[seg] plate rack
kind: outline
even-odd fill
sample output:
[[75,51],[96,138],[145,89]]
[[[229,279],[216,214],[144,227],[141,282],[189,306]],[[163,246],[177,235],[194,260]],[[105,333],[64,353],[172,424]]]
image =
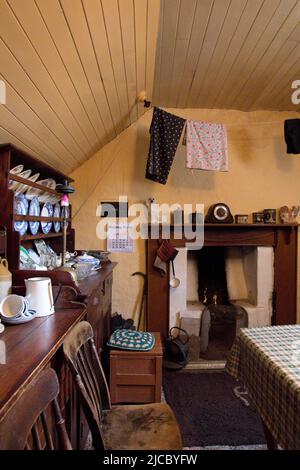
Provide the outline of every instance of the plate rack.
[[[12,180],[33,188],[39,189],[52,195],[61,196],[55,190],[42,185],[37,182],[30,181],[10,172],[11,169],[18,165],[24,165],[24,168],[32,170],[32,173],[40,173],[39,179],[53,178],[59,184],[63,184],[65,180],[72,182],[71,178],[38,159],[10,144],[0,145],[0,224],[7,228],[7,257],[10,270],[19,270],[20,248],[21,245],[28,249],[34,247],[34,240],[39,239],[45,239],[47,242],[57,254],[62,253],[63,241],[62,231],[57,233],[52,231],[47,234],[41,233],[34,235],[28,232],[22,236],[14,228],[15,221],[62,222],[64,218],[58,217],[50,217],[23,215],[16,215],[14,212],[14,191],[9,189],[9,181]],[[72,229],[72,208],[70,205],[70,217],[68,220],[68,228],[67,247],[68,251],[74,251],[75,237],[74,229]],[[33,272],[38,273],[38,271]]]

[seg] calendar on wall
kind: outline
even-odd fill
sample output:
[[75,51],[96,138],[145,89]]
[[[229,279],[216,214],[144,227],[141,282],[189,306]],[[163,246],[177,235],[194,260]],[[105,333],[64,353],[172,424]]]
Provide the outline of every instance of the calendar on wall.
[[130,224],[126,223],[120,224],[109,224],[107,234],[107,251],[113,252],[126,253],[132,253],[134,250],[134,242],[131,236],[130,231]]

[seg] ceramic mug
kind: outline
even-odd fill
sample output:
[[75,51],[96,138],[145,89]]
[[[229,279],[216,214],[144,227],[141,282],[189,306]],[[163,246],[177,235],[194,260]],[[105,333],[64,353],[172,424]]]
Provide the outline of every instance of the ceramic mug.
[[18,318],[28,311],[29,307],[29,296],[25,297],[16,294],[12,294],[7,296],[1,301],[0,306],[0,312],[2,317],[5,318],[15,319]]

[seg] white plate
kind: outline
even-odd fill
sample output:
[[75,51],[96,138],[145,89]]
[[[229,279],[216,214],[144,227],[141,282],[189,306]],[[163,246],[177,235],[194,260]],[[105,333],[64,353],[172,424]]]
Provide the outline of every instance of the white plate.
[[[40,214],[40,207],[39,202],[37,197],[33,197],[30,203],[29,208],[29,215],[32,216],[39,216]],[[37,234],[39,229],[40,223],[39,221],[29,221],[29,227],[32,235],[36,235]]]
[[[25,196],[21,194],[15,197],[15,202],[14,206],[15,214],[20,215],[27,215],[28,211],[28,202]],[[14,221],[14,229],[19,232],[22,237],[26,232],[28,228],[28,222],[24,220]]]
[[[18,194],[23,193],[28,189],[28,185],[24,184],[20,184],[16,189],[16,191]],[[38,178],[40,174],[41,173],[37,173],[25,179],[29,179],[27,180],[35,183]]]
[[[49,193],[47,193],[42,190],[35,188],[29,188],[27,191],[26,195],[27,199],[31,199],[35,196],[37,196],[38,197],[40,202],[47,202],[43,199],[46,197],[47,200],[53,196]],[[43,180],[37,181],[38,184],[49,187],[51,189],[55,189],[56,185],[56,181],[50,178]]]
[[[48,202],[52,203],[53,199],[53,195],[51,193],[45,192],[41,192],[41,193],[39,196],[39,201],[44,203]],[[54,179],[50,178],[47,179],[39,182],[39,184],[43,185],[51,189],[55,190],[56,186],[56,183]]]
[[[23,171],[24,167],[24,165],[18,165],[10,170],[10,173],[14,175],[18,175],[19,174]],[[18,186],[19,183],[12,180],[9,180],[8,188],[11,189],[13,189]]]
[[15,167],[10,170],[10,173],[15,175],[21,173],[23,171],[24,167],[24,165],[19,165]]
[[[16,181],[11,180],[10,179],[8,188],[11,190],[17,191],[19,187],[23,186],[23,184]],[[31,175],[32,170],[26,170],[18,174],[18,176],[23,178],[26,179]]]
[[32,259],[35,264],[40,265],[40,258],[38,254],[31,248],[29,248],[28,251],[29,254],[31,259]]
[[[53,206],[48,202],[46,203],[45,203],[41,211],[41,216],[46,217],[53,217]],[[50,231],[52,227],[52,222],[41,222],[41,227],[44,234],[48,234]]]

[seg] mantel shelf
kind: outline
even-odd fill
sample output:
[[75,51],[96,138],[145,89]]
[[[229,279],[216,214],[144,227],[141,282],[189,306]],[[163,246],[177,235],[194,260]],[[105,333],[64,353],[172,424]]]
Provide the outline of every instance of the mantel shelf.
[[[209,229],[259,229],[257,230],[263,229],[267,229],[290,228],[295,228],[299,227],[299,223],[293,223],[285,224],[281,223],[271,224],[263,224],[265,223],[259,224],[238,224],[232,223],[234,224],[204,224],[204,230]],[[164,226],[161,224],[149,224],[149,228],[151,229],[151,226],[155,227],[159,226],[161,230]],[[186,224],[182,227],[190,227],[195,228],[195,224]],[[182,226],[180,225],[177,226],[172,224],[171,227],[172,230],[177,227],[179,228]]]

